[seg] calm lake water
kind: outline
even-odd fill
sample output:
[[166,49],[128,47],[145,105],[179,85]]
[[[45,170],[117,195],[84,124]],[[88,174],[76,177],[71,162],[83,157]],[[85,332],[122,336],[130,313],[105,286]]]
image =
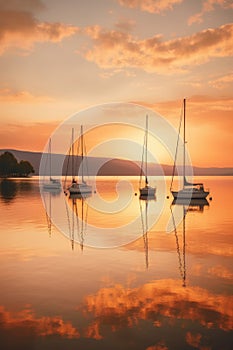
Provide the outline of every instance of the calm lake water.
[[[99,179],[93,187],[96,193],[84,200],[69,198],[62,193],[43,192],[41,197],[38,178],[6,180],[1,182],[0,193],[1,240],[0,251],[0,343],[2,349],[95,349],[173,350],[177,349],[224,350],[233,348],[233,290],[232,286],[233,268],[233,234],[233,177],[202,177],[206,186],[210,188],[212,200],[207,203],[194,203],[190,206],[172,205],[172,197],[168,198],[170,177],[164,185],[160,178],[156,179],[157,192],[156,201],[140,201],[138,197],[138,180],[134,178],[107,177]],[[184,212],[186,218],[181,222]]]

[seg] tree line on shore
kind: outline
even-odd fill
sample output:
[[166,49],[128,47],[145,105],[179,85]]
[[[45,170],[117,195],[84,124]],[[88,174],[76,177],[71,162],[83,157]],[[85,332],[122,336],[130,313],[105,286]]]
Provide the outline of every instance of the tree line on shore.
[[30,162],[22,160],[18,162],[14,155],[10,152],[7,151],[0,155],[0,177],[6,178],[9,177],[27,177],[31,174],[35,172],[34,171],[33,167]]

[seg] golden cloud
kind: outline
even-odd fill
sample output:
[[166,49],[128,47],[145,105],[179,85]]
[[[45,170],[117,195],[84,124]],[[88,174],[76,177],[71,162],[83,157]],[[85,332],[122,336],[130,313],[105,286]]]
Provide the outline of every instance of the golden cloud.
[[[233,310],[232,312],[233,298],[229,296],[213,294],[206,290],[199,287],[189,287],[183,288],[179,281],[171,280],[165,280],[153,281],[140,287],[132,288],[126,288],[119,284],[112,287],[100,289],[95,295],[90,295],[85,298],[82,308],[84,315],[92,314],[94,319],[86,331],[86,336],[94,336],[97,340],[102,337],[100,329],[101,324],[108,324],[111,328],[113,332],[123,327],[131,327],[139,322],[139,320],[152,320],[157,328],[163,326],[161,316],[169,318],[169,321],[172,325],[175,319],[191,320],[200,324],[200,326],[208,328],[219,328],[226,331],[231,330],[233,326],[232,322]],[[198,337],[194,337],[191,334],[187,336],[188,343],[192,343],[197,342]],[[158,325],[157,320],[160,320],[162,323]]]
[[99,26],[87,27],[83,32],[93,40],[93,47],[84,54],[88,61],[95,62],[99,67],[107,69],[139,68],[149,72],[166,73],[164,74],[186,71],[190,65],[199,65],[207,62],[216,57],[226,57],[233,54],[233,24],[227,24],[214,29],[212,28],[188,36],[166,41],[162,41],[161,35],[155,35],[154,37],[142,40],[139,40],[128,33],[115,30],[105,30]]
[[168,10],[172,10],[174,6],[174,5],[182,3],[183,0],[118,0],[119,4],[126,7],[133,8],[138,8],[143,11],[151,13],[161,13]]
[[58,42],[62,40],[67,37],[71,36],[78,31],[77,27],[60,23],[49,23],[41,22],[37,21],[31,12],[26,11],[4,10],[0,10],[0,54],[2,54],[6,51],[13,48],[22,50],[24,54],[32,50],[33,46],[36,42]]
[[78,331],[69,321],[65,323],[60,316],[54,316],[52,317],[48,316],[36,317],[35,313],[32,309],[28,307],[20,311],[15,312],[7,311],[4,306],[0,306],[0,312],[2,327],[5,329],[12,329],[12,328],[21,330],[22,325],[39,336],[58,335],[69,339],[81,337]]

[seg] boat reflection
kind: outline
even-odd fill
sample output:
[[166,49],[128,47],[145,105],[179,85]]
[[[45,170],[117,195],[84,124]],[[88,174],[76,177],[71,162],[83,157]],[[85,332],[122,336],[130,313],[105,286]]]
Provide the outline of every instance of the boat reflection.
[[[153,197],[149,196],[146,197],[142,195],[142,196],[139,197],[139,202],[141,219],[142,229],[142,233],[144,246],[145,256],[145,261],[146,267],[148,270],[149,264],[149,250],[148,231],[149,231],[148,224],[148,214],[149,204],[150,202],[154,202],[156,201],[156,197],[154,195]],[[144,205],[144,209],[143,211],[143,207]]]
[[209,204],[208,200],[204,198],[200,199],[186,199],[178,198],[173,200],[172,205],[178,205],[185,206],[187,211],[192,211],[203,212],[205,207],[208,207],[209,205]]
[[[188,212],[198,212],[203,213],[204,211],[205,206],[209,206],[209,202],[205,198],[199,199],[193,199],[189,200],[182,198],[176,198],[178,199],[174,199],[170,207],[175,236],[178,259],[179,269],[183,287],[186,287],[186,216]],[[174,212],[171,207],[176,205],[181,207],[182,209],[182,218],[183,216],[182,225],[182,242],[180,242],[179,234],[178,233],[177,229],[178,225],[176,222]]]
[[84,241],[87,230],[88,205],[86,200],[92,195],[91,193],[81,194],[76,194],[74,193],[69,195],[68,199],[71,203],[71,215],[66,201],[66,208],[68,223],[69,234],[71,243],[72,250],[74,250],[74,242],[79,242],[82,251],[83,251],[84,245]]
[[182,244],[180,241],[178,233],[174,215],[172,209],[173,208],[169,208],[171,209],[172,219],[174,227],[174,231],[176,243],[176,247],[178,258],[178,262],[180,275],[182,280],[182,286],[186,288],[186,250],[185,252],[186,246],[186,237],[185,233],[186,225],[185,227],[186,222],[186,218],[187,210],[186,211],[184,204],[182,208],[183,209],[182,234]]
[[43,191],[41,191],[41,195],[44,205],[46,214],[46,218],[49,236],[51,236],[52,230],[52,198],[57,197],[59,196],[61,192],[61,188],[43,188]]

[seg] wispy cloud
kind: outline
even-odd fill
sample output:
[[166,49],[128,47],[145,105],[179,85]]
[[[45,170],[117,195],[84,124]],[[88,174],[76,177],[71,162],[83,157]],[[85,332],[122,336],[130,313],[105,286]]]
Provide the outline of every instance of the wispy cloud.
[[166,41],[163,41],[161,35],[156,35],[149,39],[139,40],[128,33],[122,31],[112,30],[107,30],[99,26],[94,26],[85,28],[84,33],[92,39],[93,43],[93,47],[86,52],[85,56],[88,61],[95,62],[99,67],[109,69],[138,68],[148,72],[154,72],[167,74],[177,72],[184,72],[191,66],[203,64],[215,57],[226,57],[233,54],[233,24],[227,24],[220,27],[207,29],[196,33],[190,36],[186,36]]
[[135,21],[126,19],[120,19],[115,25],[116,29],[124,32],[129,32],[135,27],[136,23]]
[[[77,27],[60,23],[53,23],[41,22],[36,19],[32,12],[28,11],[19,10],[15,10],[7,8],[7,6],[2,6],[0,12],[0,54],[2,54],[8,50],[12,49],[20,49],[24,54],[31,51],[35,43],[40,42],[58,42],[74,34],[78,31]],[[40,5],[37,3],[38,7]]]
[[222,89],[228,86],[233,83],[233,72],[231,72],[227,75],[225,75],[209,82],[210,83],[208,84],[217,89]]
[[221,265],[216,265],[218,266],[214,266],[208,269],[208,273],[218,278],[220,277],[221,278],[225,279],[232,280],[233,276],[233,273],[227,268]]
[[189,18],[188,23],[190,25],[192,25],[194,23],[200,23],[203,21],[203,17],[206,12],[210,12],[216,10],[217,6],[222,8],[225,9],[233,9],[233,4],[232,0],[205,0],[204,2],[203,0],[202,8],[201,12],[195,14]]
[[32,104],[46,102],[51,102],[54,100],[50,97],[46,96],[36,96],[27,91],[14,91],[10,89],[6,88],[4,89],[0,89],[0,103],[22,103],[26,104],[28,103]]
[[151,13],[155,13],[159,14],[165,11],[173,9],[174,5],[182,3],[183,0],[118,0],[119,4],[126,7],[133,8],[138,8],[143,11]]
[[[202,124],[209,123],[210,118],[213,124],[214,122],[218,128],[225,122],[225,125],[232,126],[232,122],[229,118],[228,112],[232,113],[233,109],[233,96],[225,97],[220,96],[218,97],[213,97],[206,95],[192,95],[188,100],[188,105],[189,113],[195,117],[194,120],[197,121],[201,120]],[[170,119],[177,118],[181,109],[182,104],[182,100],[180,98],[179,100],[175,100],[160,102],[155,102],[133,101],[131,102],[150,108],[167,117]],[[203,113],[208,113],[212,115],[209,117],[205,120],[203,117]],[[221,120],[219,117],[219,112],[221,112]]]

